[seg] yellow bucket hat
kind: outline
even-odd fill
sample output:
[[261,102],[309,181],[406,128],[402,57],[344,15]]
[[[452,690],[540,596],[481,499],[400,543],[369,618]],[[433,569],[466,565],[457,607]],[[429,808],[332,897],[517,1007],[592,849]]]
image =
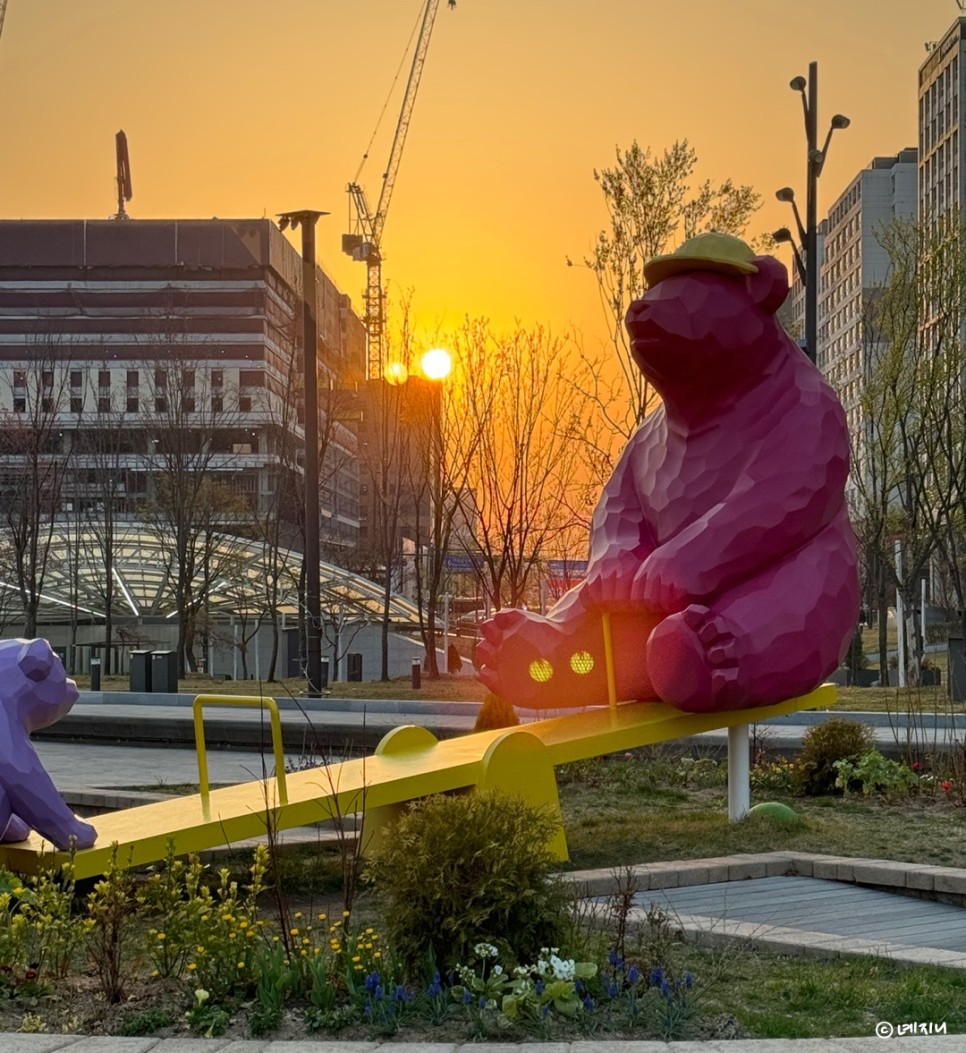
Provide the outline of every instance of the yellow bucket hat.
[[752,262],[754,254],[751,248],[739,238],[725,234],[710,232],[697,235],[687,240],[673,253],[655,256],[644,264],[643,273],[650,288],[670,276],[685,272],[702,270],[735,275],[757,274],[759,268]]

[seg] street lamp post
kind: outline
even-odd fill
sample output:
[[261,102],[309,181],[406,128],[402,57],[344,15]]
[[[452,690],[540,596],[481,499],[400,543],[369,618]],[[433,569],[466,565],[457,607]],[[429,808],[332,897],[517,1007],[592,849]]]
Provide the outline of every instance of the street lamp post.
[[[452,368],[452,357],[446,349],[434,348],[423,354],[420,363],[422,373],[431,385],[431,461],[430,466],[431,492],[431,561],[429,571],[429,641],[431,647],[435,653],[435,629],[436,609],[443,557],[443,500],[444,460],[442,387]],[[448,626],[444,617],[443,653],[445,657],[447,646]],[[430,672],[438,671],[434,655],[430,660]]]
[[782,228],[773,235],[776,241],[791,241],[794,250],[797,270],[805,288],[805,352],[813,362],[817,361],[818,315],[818,288],[819,276],[817,242],[818,233],[817,210],[817,185],[824,166],[831,137],[834,130],[847,128],[850,123],[848,118],[840,114],[833,115],[823,146],[818,149],[818,85],[817,62],[810,62],[808,78],[797,76],[790,83],[791,89],[800,93],[802,101],[807,147],[806,196],[806,215],[804,224],[796,204],[792,188],[784,187],[776,192],[777,199],[791,204],[804,256],[804,263],[788,228]]
[[316,262],[315,227],[319,218],[329,213],[315,210],[303,210],[280,214],[279,219],[280,230],[302,228],[302,288],[305,464],[304,468],[304,500],[305,514],[304,555],[306,571],[305,603],[306,613],[306,672],[308,697],[319,697],[327,684],[323,683],[321,649],[320,517],[317,349],[316,292],[315,272]]

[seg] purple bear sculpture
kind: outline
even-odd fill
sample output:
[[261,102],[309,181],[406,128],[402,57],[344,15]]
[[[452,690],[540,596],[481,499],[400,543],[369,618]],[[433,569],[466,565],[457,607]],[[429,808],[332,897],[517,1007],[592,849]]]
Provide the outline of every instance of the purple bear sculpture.
[[46,640],[0,640],[0,806],[0,842],[23,841],[33,829],[60,849],[91,847],[97,838],[94,827],[75,816],[62,799],[36,753],[28,735],[34,731],[54,724],[70,710],[79,695],[75,683],[66,677],[63,665]]
[[590,705],[608,700],[601,613],[610,614],[618,698],[658,699],[688,711],[728,710],[766,704],[807,693],[839,664],[858,618],[859,596],[855,540],[847,515],[844,489],[849,469],[849,442],[844,412],[834,391],[781,326],[775,314],[788,295],[787,271],[775,258],[756,256],[741,240],[716,233],[689,238],[675,253],[650,260],[643,269],[650,288],[629,310],[626,321],[635,362],[662,400],[627,443],[592,520],[588,575],[545,616],[518,610],[501,611],[483,625],[477,655],[481,678],[492,691],[519,706],[538,708]]

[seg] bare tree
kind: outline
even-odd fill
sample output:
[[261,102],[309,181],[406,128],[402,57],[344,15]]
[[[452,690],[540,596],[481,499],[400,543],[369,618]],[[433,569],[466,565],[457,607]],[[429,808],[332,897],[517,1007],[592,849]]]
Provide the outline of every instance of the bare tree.
[[493,607],[521,606],[528,600],[540,563],[563,532],[575,521],[570,496],[578,473],[578,451],[560,422],[569,420],[574,397],[564,344],[541,327],[517,328],[506,335],[493,334],[487,323],[468,323],[456,340],[462,375],[455,386],[463,399],[459,409],[477,440],[462,492],[473,502],[465,514],[475,522],[483,589]]
[[28,637],[36,636],[38,611],[51,552],[51,541],[61,506],[72,453],[73,431],[65,428],[65,419],[70,408],[68,390],[71,347],[41,339],[31,347],[22,367],[13,372],[12,406],[0,410],[0,455],[4,465],[0,502],[7,528],[15,580],[23,615],[23,634]]

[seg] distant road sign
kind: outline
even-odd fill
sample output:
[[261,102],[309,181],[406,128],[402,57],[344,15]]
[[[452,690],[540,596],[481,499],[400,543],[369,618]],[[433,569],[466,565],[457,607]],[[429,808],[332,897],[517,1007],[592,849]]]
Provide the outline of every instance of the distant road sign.
[[581,579],[587,574],[588,560],[566,559],[547,559],[547,567],[550,575],[557,578]]
[[444,566],[446,570],[457,572],[472,572],[478,569],[478,558],[468,554],[448,554],[444,556]]

